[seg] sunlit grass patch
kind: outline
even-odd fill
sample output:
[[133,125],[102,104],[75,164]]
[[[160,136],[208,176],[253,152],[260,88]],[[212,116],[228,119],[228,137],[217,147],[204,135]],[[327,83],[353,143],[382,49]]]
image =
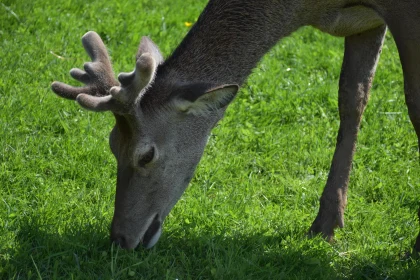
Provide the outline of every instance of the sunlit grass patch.
[[87,30],[95,30],[101,35],[111,54],[115,72],[131,71],[140,36],[149,35],[167,56],[182,39],[205,5],[205,1],[60,1],[39,0],[35,1],[4,1],[0,6],[1,37],[0,115],[0,278],[9,279],[336,279],[419,279],[420,270],[418,262],[403,259],[419,230],[417,216],[420,170],[418,163],[417,140],[404,104],[403,83],[397,51],[391,36],[387,36],[369,104],[363,119],[351,176],[345,229],[337,230],[335,243],[329,244],[318,238],[306,239],[306,233],[317,212],[319,199],[328,174],[338,127],[337,94],[344,39],[331,37],[311,28],[304,28],[282,41],[264,57],[229,108],[223,121],[214,129],[203,158],[189,188],[164,223],[164,232],[157,246],[150,250],[123,251],[109,244],[109,231],[115,193],[116,163],[108,148],[108,136],[114,121],[111,114],[97,114],[85,111],[72,102],[58,98],[49,90],[52,80],[72,82],[68,72],[72,67],[81,67],[86,58],[79,39]]

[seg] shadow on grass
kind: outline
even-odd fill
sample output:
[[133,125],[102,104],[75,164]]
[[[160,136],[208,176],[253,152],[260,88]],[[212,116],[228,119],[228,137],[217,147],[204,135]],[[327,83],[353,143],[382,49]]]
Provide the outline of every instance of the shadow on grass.
[[21,222],[13,248],[6,248],[2,255],[9,257],[0,259],[0,279],[119,279],[291,279],[419,279],[420,263],[409,261],[401,261],[395,256],[377,254],[370,256],[356,254],[350,257],[342,256],[329,244],[319,239],[312,239],[289,237],[297,234],[292,232],[281,232],[275,236],[257,232],[250,235],[239,234],[231,236],[221,234],[213,235],[203,232],[198,235],[188,231],[165,232],[156,247],[150,250],[138,249],[127,251],[116,248],[110,244],[105,220],[94,225],[82,225],[67,228],[62,234],[54,232],[54,225],[49,226],[41,223],[35,216]]

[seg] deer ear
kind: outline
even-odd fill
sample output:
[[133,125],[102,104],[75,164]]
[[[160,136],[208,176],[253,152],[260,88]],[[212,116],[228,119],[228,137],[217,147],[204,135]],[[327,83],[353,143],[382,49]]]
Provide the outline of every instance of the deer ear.
[[140,56],[146,53],[150,53],[151,55],[155,60],[157,65],[161,64],[164,60],[162,55],[158,47],[149,37],[145,36],[144,35],[141,39],[139,47],[136,55],[136,59],[137,61],[140,57]]
[[229,84],[211,88],[206,84],[194,84],[186,87],[182,87],[175,96],[175,105],[179,110],[187,113],[191,113],[197,115],[204,115],[210,112],[225,108],[232,101],[236,95],[237,91],[239,90],[239,86],[235,84]]

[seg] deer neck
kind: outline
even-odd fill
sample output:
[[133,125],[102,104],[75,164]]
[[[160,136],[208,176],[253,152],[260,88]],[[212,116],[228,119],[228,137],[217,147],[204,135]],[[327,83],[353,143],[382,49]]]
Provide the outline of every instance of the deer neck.
[[196,81],[214,83],[235,83],[241,85],[264,54],[281,38],[288,35],[299,27],[301,23],[297,21],[300,17],[298,9],[294,9],[294,4],[301,1],[282,1],[289,2],[289,6],[281,1],[237,1],[211,0],[196,23],[181,43],[160,69],[164,76],[170,80],[180,82],[187,82]]

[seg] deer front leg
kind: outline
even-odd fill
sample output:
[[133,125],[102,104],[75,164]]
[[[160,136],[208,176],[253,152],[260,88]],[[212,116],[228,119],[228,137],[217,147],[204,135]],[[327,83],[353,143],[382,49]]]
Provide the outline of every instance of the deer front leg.
[[386,26],[381,26],[374,29],[358,34],[350,36],[345,38],[345,50],[339,85],[339,105],[340,125],[338,133],[336,147],[331,166],[327,182],[320,200],[320,207],[319,212],[310,229],[310,235],[320,234],[330,242],[334,235],[334,227],[344,227],[344,212],[347,201],[347,190],[353,155],[361,118],[368,100],[369,93],[386,31]]
[[[388,25],[394,37],[399,53],[404,76],[404,85],[405,99],[410,119],[418,137],[418,142],[420,146],[420,25],[419,16],[418,1],[406,1],[400,8],[402,10],[393,10],[388,13],[386,19]],[[420,253],[420,234],[419,232],[413,250],[413,257],[419,257]],[[420,208],[417,214],[420,220]],[[404,13],[404,17],[400,17],[402,13]]]

